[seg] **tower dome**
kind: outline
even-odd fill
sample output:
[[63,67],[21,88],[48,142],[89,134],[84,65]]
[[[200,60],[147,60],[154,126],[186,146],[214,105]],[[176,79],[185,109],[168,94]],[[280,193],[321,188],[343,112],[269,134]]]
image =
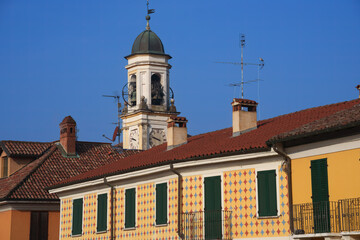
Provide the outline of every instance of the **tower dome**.
[[164,48],[162,42],[158,36],[152,31],[149,28],[138,35],[133,44],[132,49],[131,55],[138,54],[145,54],[143,53],[150,54],[148,53],[153,54],[166,55],[164,51]]

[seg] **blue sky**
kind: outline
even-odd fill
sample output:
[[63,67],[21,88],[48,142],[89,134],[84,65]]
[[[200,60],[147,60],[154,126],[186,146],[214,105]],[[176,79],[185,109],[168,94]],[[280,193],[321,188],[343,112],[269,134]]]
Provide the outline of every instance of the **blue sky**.
[[[259,101],[260,120],[311,107],[354,99],[359,96],[355,86],[360,84],[360,1],[355,0],[337,1],[332,0],[274,1],[262,0],[187,1],[151,0],[150,7],[157,10],[151,17],[151,29],[161,38],[166,52],[172,56],[171,61],[170,84],[174,91],[177,109],[189,120],[188,127],[190,134],[198,134],[231,126],[231,99],[239,96],[239,89],[235,90],[227,85],[240,81],[240,66],[214,63],[218,61],[240,61],[239,33],[246,34],[246,45],[244,49],[245,62],[256,62],[260,56],[265,60],[265,67],[260,71],[262,82],[245,85],[245,98]],[[116,104],[112,99],[104,98],[103,94],[121,94],[121,88],[126,82],[125,56],[129,54],[135,37],[145,29],[146,1],[92,0],[31,0],[0,0],[0,81],[1,85],[0,104],[2,114],[0,122],[0,140],[51,141],[59,139],[59,124],[65,116],[70,115],[77,121],[80,141],[107,141],[101,134],[112,135],[116,118]],[[257,68],[245,67],[245,81],[257,79]]]

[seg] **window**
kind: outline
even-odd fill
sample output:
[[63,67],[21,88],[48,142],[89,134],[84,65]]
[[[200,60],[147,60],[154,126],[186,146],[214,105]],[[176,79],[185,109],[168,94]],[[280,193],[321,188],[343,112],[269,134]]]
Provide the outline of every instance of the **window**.
[[7,157],[3,157],[3,172],[2,177],[7,177],[8,175],[8,157],[6,156]]
[[31,212],[30,232],[30,240],[47,240],[48,238],[48,212]]
[[125,192],[125,228],[134,228],[135,226],[135,188],[131,188],[133,189],[127,189]]
[[161,83],[161,78],[159,74],[153,74],[151,77],[151,104],[154,105],[162,105],[164,101],[164,96],[165,96],[163,87]]
[[257,172],[258,190],[258,216],[261,217],[273,216],[277,216],[278,213],[277,208],[277,203],[276,180],[276,171],[274,170],[270,170],[266,171],[261,171]]
[[82,234],[82,224],[83,206],[83,199],[81,198],[82,199],[77,199],[73,200],[73,206],[72,225],[72,235],[78,235]]
[[157,184],[156,187],[156,225],[167,224],[167,183],[163,183],[161,184]]
[[104,194],[99,194],[97,198],[97,232],[102,232],[107,230],[107,195],[106,193]]

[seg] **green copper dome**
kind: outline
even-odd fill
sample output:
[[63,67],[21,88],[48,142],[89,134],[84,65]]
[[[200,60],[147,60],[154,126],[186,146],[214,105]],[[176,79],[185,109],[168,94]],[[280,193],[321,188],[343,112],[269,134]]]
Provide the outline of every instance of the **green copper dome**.
[[131,55],[138,54],[148,53],[155,54],[166,55],[164,51],[164,48],[162,43],[160,39],[155,33],[150,30],[145,30],[137,36],[132,47],[132,50]]

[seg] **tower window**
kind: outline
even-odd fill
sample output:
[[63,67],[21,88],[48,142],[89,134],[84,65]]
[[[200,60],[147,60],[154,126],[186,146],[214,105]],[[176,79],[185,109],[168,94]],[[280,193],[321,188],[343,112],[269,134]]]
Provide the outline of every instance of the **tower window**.
[[164,92],[163,87],[161,84],[161,79],[159,74],[153,74],[151,77],[151,104],[154,105],[162,105],[164,101],[164,96],[165,96]]
[[129,90],[128,88],[129,99],[128,99],[131,106],[135,106],[136,104],[136,75],[132,75],[129,82]]
[[3,170],[2,168],[3,172],[2,177],[7,177],[8,175],[8,157],[6,156],[7,157],[3,157]]
[[70,128],[70,133],[74,132],[73,131],[73,128]]

